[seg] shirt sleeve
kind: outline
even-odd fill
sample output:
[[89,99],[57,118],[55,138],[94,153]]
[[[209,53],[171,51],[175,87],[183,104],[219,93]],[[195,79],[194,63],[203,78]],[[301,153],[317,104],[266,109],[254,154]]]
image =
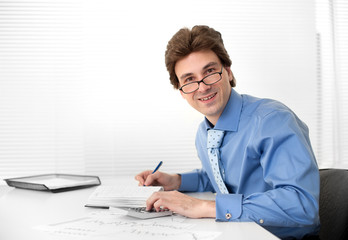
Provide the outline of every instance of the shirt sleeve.
[[253,151],[258,153],[260,157],[260,163],[263,170],[263,179],[270,186],[270,190],[263,192],[256,192],[249,195],[235,194],[218,194],[216,198],[216,220],[221,221],[254,221],[264,226],[281,227],[292,227],[311,226],[319,224],[318,210],[319,190],[319,172],[313,152],[310,145],[307,126],[303,123],[291,112],[281,112],[277,111],[266,115],[265,117],[259,120],[249,151]]
[[196,169],[196,170],[186,173],[180,174],[181,176],[181,185],[179,189],[178,190],[182,192],[195,192],[214,191],[213,187],[211,186],[210,181],[207,175],[203,169]]

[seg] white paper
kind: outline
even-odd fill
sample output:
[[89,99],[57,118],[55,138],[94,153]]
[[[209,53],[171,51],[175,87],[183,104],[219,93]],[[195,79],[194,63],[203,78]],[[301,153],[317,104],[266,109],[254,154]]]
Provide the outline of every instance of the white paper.
[[87,205],[96,206],[102,206],[125,207],[142,207],[146,206],[146,200],[150,197],[152,193],[163,190],[163,188],[158,186],[141,187],[137,186],[129,185],[119,185],[117,186],[100,186],[92,193],[87,202]]
[[71,239],[82,240],[91,239],[89,240],[128,239],[156,240],[171,239],[176,240],[181,239],[212,240],[221,234],[220,232],[200,231],[190,230],[196,225],[182,223],[182,218],[174,216],[162,218],[159,220],[140,220],[125,216],[125,212],[106,211],[96,211],[84,217],[70,221],[36,227],[37,230],[44,231],[50,234],[57,239]]

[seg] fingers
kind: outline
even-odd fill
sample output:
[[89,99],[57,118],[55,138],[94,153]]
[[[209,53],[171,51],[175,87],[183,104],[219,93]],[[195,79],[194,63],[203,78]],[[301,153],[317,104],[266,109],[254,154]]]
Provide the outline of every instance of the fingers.
[[161,192],[156,192],[154,193],[147,199],[146,204],[146,209],[149,210],[153,208],[157,211],[159,211],[162,209],[169,209],[175,211],[175,209],[180,205],[176,206],[180,201],[177,200],[184,196],[185,195],[176,191],[159,191]]
[[139,187],[140,186],[144,186],[146,180],[151,173],[152,173],[151,170],[146,170],[148,171],[144,171],[140,173],[135,176],[135,180],[139,181],[138,182]]
[[160,175],[160,172],[157,172],[153,174],[151,173],[148,175],[144,182],[144,186],[153,186],[158,185],[158,179]]
[[165,206],[161,204],[163,204],[162,197],[163,194],[161,192],[157,192],[155,193],[154,193],[147,199],[146,204],[146,210],[149,210],[153,208],[157,211],[158,211],[163,207],[168,208]]
[[144,180],[142,176],[138,175],[135,176],[135,180],[139,181],[138,182],[138,185],[141,186],[144,184]]
[[166,191],[162,192],[157,192],[151,195],[146,202],[146,209],[149,210],[153,208],[159,211],[162,209],[168,209],[172,211],[187,217],[194,218],[210,217],[215,218],[216,213],[215,205],[215,201],[211,201],[194,198],[184,194],[177,191]]
[[157,172],[153,174],[151,170],[147,170],[135,176],[135,180],[137,180],[139,186],[155,186],[159,185],[158,180],[160,178],[161,174],[160,172]]

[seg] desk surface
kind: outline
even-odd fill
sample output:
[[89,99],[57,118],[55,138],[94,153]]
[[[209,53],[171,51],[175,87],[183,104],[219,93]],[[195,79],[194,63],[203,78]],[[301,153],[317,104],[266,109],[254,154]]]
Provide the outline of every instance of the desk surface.
[[[88,197],[89,197],[96,187],[60,193],[55,193],[27,190],[13,188],[5,185],[0,185],[0,220],[1,226],[0,239],[13,240],[25,240],[32,239],[39,240],[43,239],[48,240],[54,238],[48,233],[35,229],[36,226],[58,223],[80,218],[95,210],[84,206]],[[239,223],[217,222],[213,219],[185,219],[183,223],[194,224],[193,230],[202,231],[209,231],[222,232],[216,239],[232,239],[277,239],[276,237],[255,223],[251,222],[243,223]],[[107,180],[107,184],[114,182],[119,184],[121,180]],[[133,178],[123,178],[122,181],[134,181]],[[160,221],[161,217],[156,219]]]

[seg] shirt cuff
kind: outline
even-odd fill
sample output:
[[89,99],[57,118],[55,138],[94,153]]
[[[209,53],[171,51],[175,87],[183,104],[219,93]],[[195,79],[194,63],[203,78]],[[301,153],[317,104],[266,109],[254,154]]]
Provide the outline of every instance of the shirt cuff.
[[180,174],[181,176],[181,184],[178,190],[182,192],[196,192],[198,188],[198,174],[195,172],[190,172],[188,173]]
[[243,195],[241,194],[217,194],[216,199],[216,220],[219,221],[231,221],[236,219],[240,217],[242,213],[242,199]]

